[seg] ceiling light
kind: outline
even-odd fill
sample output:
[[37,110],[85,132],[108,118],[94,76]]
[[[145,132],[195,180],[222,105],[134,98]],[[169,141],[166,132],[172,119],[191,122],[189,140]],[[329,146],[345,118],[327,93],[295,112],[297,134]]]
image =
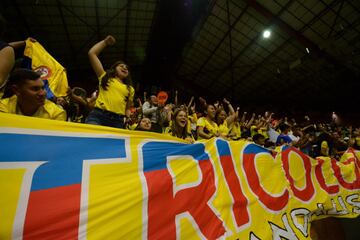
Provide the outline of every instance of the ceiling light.
[[306,48],[307,53],[309,54],[310,52],[309,48]]
[[267,30],[266,29],[263,33],[263,37],[265,38],[269,38],[271,34],[271,31]]

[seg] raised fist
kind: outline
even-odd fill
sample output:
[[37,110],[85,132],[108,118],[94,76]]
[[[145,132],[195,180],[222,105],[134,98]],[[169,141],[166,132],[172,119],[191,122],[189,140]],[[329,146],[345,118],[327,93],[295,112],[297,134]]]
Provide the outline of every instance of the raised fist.
[[111,46],[115,44],[116,41],[114,37],[110,35],[108,35],[104,40],[107,46]]

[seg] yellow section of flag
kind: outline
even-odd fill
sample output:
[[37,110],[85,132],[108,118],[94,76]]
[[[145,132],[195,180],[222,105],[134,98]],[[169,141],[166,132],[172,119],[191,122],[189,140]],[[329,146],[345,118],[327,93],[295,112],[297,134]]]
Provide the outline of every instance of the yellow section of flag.
[[26,41],[26,46],[24,51],[24,55],[32,59],[32,70],[36,71],[41,73],[41,78],[44,80],[48,80],[49,86],[54,95],[58,97],[67,95],[68,82],[65,68],[52,57],[44,48],[39,42],[28,39]]

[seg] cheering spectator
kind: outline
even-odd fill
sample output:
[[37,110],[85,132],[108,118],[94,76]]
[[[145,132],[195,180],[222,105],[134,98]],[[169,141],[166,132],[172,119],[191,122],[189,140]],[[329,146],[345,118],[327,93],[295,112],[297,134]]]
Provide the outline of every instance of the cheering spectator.
[[229,135],[230,131],[229,126],[231,126],[233,123],[236,116],[236,114],[230,102],[224,98],[224,103],[228,106],[229,110],[229,115],[228,117],[226,111],[222,107],[217,110],[215,116],[216,122],[219,127],[219,133],[222,135],[227,137]]
[[142,131],[151,131],[152,125],[151,120],[148,118],[145,117],[141,119],[138,125],[135,129],[135,130]]
[[206,111],[204,112],[206,116],[204,117],[199,118],[197,124],[197,129],[198,139],[209,139],[213,137],[218,137],[220,136],[219,132],[219,128],[216,122],[215,121],[215,115],[216,111],[214,105],[209,104],[206,108]]
[[85,122],[89,124],[101,125],[119,128],[124,128],[125,116],[129,116],[129,110],[132,105],[134,94],[134,88],[130,85],[132,85],[128,66],[122,61],[117,61],[105,72],[102,64],[99,59],[98,55],[108,46],[114,45],[116,41],[113,36],[107,36],[105,39],[95,44],[88,52],[90,63],[99,80],[99,94],[96,100],[94,111],[91,111]]
[[281,132],[279,136],[277,137],[276,144],[277,145],[289,144],[293,141],[292,140],[288,135],[289,129],[290,131],[290,126],[284,123],[281,123],[279,126]]
[[159,123],[159,118],[158,100],[156,96],[155,95],[151,95],[149,100],[144,103],[142,107],[142,111],[144,116],[150,119],[152,124],[152,128],[154,132],[162,133],[162,128]]
[[59,120],[66,121],[66,112],[62,109],[52,102],[46,99],[46,92],[44,88],[44,84],[40,77],[40,74],[30,70],[24,69],[18,69],[13,72],[10,77],[8,84],[10,84],[12,90],[15,95],[9,98],[5,98],[0,101],[0,112],[43,118]]
[[186,111],[185,111],[181,109],[176,109],[172,117],[171,127],[167,127],[165,131],[165,133],[170,134],[168,135],[174,136],[178,138],[184,139],[189,142],[192,143],[194,142],[194,139],[191,133],[191,132],[188,131],[188,127],[187,126],[189,123],[188,117]]

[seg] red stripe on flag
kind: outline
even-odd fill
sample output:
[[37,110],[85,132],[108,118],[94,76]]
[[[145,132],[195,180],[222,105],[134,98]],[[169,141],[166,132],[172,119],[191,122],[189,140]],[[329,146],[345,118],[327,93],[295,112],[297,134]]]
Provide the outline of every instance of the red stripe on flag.
[[72,185],[30,192],[29,201],[26,216],[24,230],[24,240],[41,239],[43,240],[48,239],[77,239],[79,222],[81,186],[81,183]]

